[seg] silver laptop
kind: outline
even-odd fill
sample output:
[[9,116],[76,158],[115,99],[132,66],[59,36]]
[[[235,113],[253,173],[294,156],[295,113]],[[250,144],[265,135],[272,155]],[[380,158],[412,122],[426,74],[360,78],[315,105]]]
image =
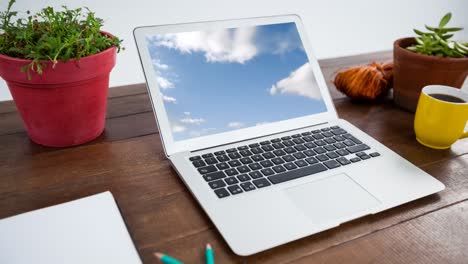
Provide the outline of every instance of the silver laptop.
[[299,17],[294,15],[157,26],[139,27],[133,30],[165,152],[180,177],[195,197],[234,252],[239,255],[249,255],[311,235],[363,216],[379,212],[442,190],[444,185],[348,122],[338,117],[315,55]]

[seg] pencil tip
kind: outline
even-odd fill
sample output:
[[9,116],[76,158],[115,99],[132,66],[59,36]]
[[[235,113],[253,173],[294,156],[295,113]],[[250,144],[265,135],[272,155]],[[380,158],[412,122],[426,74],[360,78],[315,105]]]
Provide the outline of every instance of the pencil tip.
[[208,243],[206,246],[207,249],[212,249],[211,245]]
[[163,255],[162,253],[157,252],[153,254],[159,259],[162,259]]

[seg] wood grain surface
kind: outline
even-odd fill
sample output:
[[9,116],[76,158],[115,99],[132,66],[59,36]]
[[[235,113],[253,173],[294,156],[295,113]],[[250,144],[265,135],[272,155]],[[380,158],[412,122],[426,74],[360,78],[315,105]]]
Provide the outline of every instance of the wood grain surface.
[[177,257],[187,263],[204,263],[204,246],[208,241],[214,248],[217,263],[468,263],[468,140],[461,140],[454,144],[450,150],[438,151],[423,147],[415,141],[413,129],[413,114],[400,110],[393,105],[390,95],[375,102],[354,102],[342,96],[330,82],[337,70],[372,61],[391,61],[391,52],[382,52],[320,61],[325,78],[328,82],[339,115],[357,126],[396,152],[443,182],[447,188],[440,193],[373,215],[350,222],[336,228],[248,257],[236,256],[229,248],[208,218],[177,176],[164,155],[148,95],[144,84],[114,88],[110,90],[105,133],[95,140],[80,146],[69,148],[50,148],[37,145],[29,140],[14,105],[10,102],[0,102],[0,218],[6,217],[110,190],[115,197],[139,252],[145,263],[157,263],[151,253],[155,251],[161,251]]

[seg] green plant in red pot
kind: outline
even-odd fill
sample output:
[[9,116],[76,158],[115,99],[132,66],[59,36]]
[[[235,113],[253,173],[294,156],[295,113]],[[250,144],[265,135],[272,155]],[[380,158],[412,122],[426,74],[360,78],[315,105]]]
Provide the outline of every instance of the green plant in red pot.
[[419,36],[415,38],[404,38],[394,41],[394,99],[396,104],[404,109],[415,112],[420,93],[423,87],[434,84],[441,85],[446,85],[454,87],[461,87],[468,74],[468,44],[464,44],[460,42],[452,41],[453,33],[462,30],[462,28],[452,27],[446,27],[452,17],[450,12],[442,18],[437,27],[426,26],[427,33],[416,29],[413,31]]
[[61,147],[77,145],[90,141],[100,135],[104,129],[110,72],[116,63],[116,54],[120,49],[120,39],[100,30],[103,22],[87,9],[69,9],[65,6],[60,12],[48,6],[37,13],[26,18],[15,19],[18,13],[11,10],[14,0],[10,0],[7,9],[0,13],[0,76],[6,81],[29,136],[36,143],[47,146]]

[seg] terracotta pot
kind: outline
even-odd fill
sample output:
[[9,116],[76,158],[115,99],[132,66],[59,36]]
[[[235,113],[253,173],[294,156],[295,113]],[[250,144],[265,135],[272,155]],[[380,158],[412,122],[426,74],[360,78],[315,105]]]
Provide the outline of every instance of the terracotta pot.
[[116,62],[116,47],[112,47],[97,54],[81,58],[78,62],[74,59],[64,62],[59,61],[53,69],[51,62],[47,62],[42,75],[32,72],[29,80],[26,73],[20,71],[21,67],[30,63],[32,61],[0,55],[0,75],[6,82],[21,116],[28,134],[32,141],[45,146],[62,147],[77,145],[90,141],[100,135],[104,131],[107,100],[107,95],[109,84],[109,75]]
[[460,88],[468,74],[468,58],[445,58],[419,54],[408,50],[405,48],[415,43],[415,38],[404,38],[394,41],[394,98],[395,104],[411,112],[415,112],[420,93],[423,87],[432,84],[446,85]]

